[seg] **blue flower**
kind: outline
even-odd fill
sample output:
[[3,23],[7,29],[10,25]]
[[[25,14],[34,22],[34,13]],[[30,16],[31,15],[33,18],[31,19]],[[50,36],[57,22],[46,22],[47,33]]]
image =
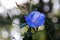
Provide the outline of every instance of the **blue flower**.
[[25,20],[28,25],[33,28],[36,27],[44,25],[45,21],[45,15],[44,14],[37,11],[34,11],[30,13],[30,14],[25,17]]

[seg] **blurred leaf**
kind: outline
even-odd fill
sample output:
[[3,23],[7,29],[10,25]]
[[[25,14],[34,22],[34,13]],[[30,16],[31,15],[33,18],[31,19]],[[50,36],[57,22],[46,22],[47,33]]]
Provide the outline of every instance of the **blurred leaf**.
[[45,30],[41,30],[39,31],[35,34],[33,34],[33,40],[46,40],[46,35],[47,37],[46,32]]

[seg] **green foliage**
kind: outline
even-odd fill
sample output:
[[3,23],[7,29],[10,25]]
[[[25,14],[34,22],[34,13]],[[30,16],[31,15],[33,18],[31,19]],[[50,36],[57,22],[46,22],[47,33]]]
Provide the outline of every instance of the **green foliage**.
[[41,30],[37,32],[35,33],[37,34],[33,34],[33,40],[46,40],[46,35],[47,37],[46,32],[45,30]]

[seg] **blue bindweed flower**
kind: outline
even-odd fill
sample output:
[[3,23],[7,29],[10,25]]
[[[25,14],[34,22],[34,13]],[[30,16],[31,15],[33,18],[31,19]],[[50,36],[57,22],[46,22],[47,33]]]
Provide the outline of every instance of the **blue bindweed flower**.
[[36,27],[44,25],[45,21],[45,15],[44,14],[37,11],[34,11],[30,13],[30,14],[25,17],[25,20],[28,25],[33,28]]

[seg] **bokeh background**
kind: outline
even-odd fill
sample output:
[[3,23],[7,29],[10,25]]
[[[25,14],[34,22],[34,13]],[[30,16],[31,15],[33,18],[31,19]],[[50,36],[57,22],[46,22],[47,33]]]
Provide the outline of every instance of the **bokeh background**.
[[[60,40],[60,0],[0,0],[0,40]],[[25,21],[24,16],[29,14],[29,13],[33,11],[36,10],[40,12],[45,14],[46,16],[46,20],[44,26],[42,26],[38,29],[42,31],[38,31],[35,35],[34,32],[34,30],[32,30],[33,34],[34,35],[30,36],[31,34],[29,32],[28,27],[29,29],[28,25],[24,26],[25,25]],[[27,35],[28,35],[28,36],[27,37]]]

